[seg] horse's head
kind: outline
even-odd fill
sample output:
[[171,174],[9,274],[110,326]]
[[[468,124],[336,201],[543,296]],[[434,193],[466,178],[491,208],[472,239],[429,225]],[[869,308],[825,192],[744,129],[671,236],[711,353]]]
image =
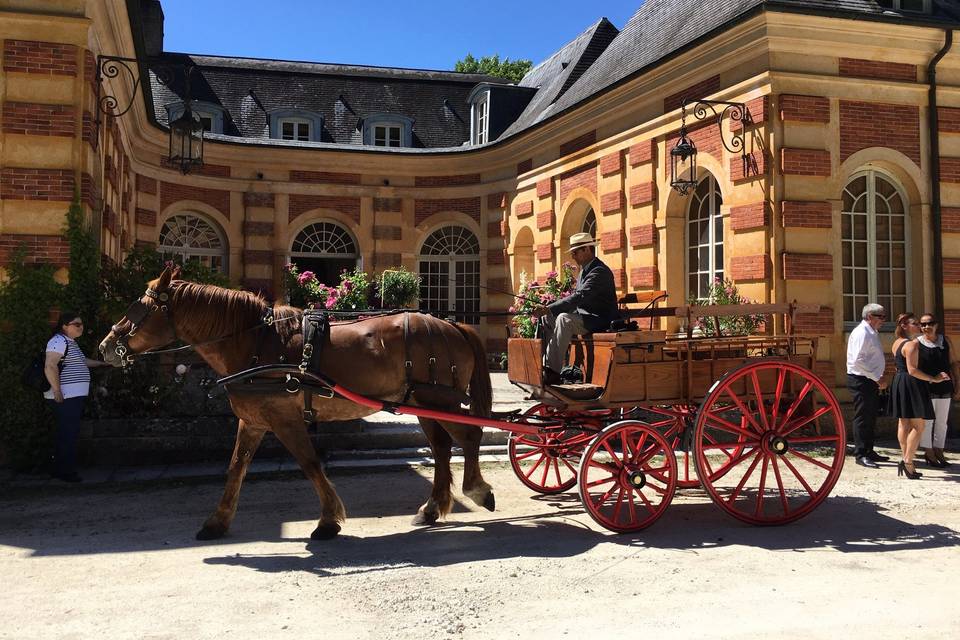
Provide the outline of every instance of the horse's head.
[[177,337],[171,314],[170,302],[171,292],[171,281],[179,277],[180,273],[179,267],[171,270],[168,266],[158,278],[148,283],[147,289],[143,296],[131,303],[120,320],[115,323],[108,334],[99,345],[99,350],[103,356],[105,362],[117,367],[129,364],[131,355],[163,347],[175,341]]

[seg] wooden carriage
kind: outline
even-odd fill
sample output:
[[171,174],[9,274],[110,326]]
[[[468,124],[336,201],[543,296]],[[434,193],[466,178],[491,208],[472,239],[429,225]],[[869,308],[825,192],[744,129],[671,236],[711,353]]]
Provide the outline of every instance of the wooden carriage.
[[[652,329],[593,334],[574,339],[568,359],[584,371],[583,383],[544,385],[542,342],[538,339],[511,338],[508,343],[508,378],[540,402],[527,415],[561,423],[534,436],[517,434],[510,441],[510,459],[517,476],[529,487],[544,494],[562,491],[578,483],[587,512],[600,524],[615,531],[633,531],[654,521],[666,501],[651,500],[680,488],[703,487],[720,507],[735,517],[754,524],[779,524],[800,518],[825,499],[842,469],[846,437],[841,412],[832,391],[813,372],[818,338],[794,333],[796,312],[818,313],[817,305],[767,304],[760,305],[682,306],[639,314],[684,318],[687,332],[675,335]],[[766,335],[699,337],[691,330],[698,318],[720,328],[720,317],[764,314],[770,331]],[[642,449],[651,438],[662,437],[660,471],[644,470],[629,460],[631,447]],[[640,494],[644,485],[656,490],[635,506],[632,496]]]

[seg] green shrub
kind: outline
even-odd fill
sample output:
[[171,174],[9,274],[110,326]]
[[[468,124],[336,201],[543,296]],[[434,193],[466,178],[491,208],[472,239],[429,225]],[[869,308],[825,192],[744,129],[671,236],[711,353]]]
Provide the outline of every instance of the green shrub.
[[313,272],[307,271],[300,273],[296,265],[289,264],[284,267],[284,286],[291,305],[303,308],[309,307],[337,311],[361,311],[369,308],[370,283],[367,274],[359,268],[352,271],[344,270],[341,274],[341,280],[338,286],[333,287],[319,281]]
[[28,265],[24,263],[25,249],[20,248],[7,268],[7,281],[0,284],[0,360],[0,421],[0,439],[7,456],[6,463],[20,470],[36,467],[46,462],[52,449],[53,417],[41,394],[37,390],[24,388],[20,382],[21,374],[31,360],[43,351],[52,331],[50,311],[61,304],[64,288],[53,279],[54,267],[47,265]]
[[[735,305],[754,304],[755,302],[741,295],[732,280],[715,278],[710,286],[707,299],[701,300],[691,299],[688,304],[697,306],[706,305]],[[720,336],[743,336],[752,334],[763,325],[766,319],[764,315],[759,314],[753,315],[748,314],[739,316],[718,317]],[[694,329],[698,329],[702,336],[718,337],[716,323],[713,317],[697,317],[694,324]]]
[[393,269],[385,270],[376,281],[376,298],[382,308],[389,309],[411,308],[416,307],[419,300],[421,278],[417,275],[408,271],[401,266]]

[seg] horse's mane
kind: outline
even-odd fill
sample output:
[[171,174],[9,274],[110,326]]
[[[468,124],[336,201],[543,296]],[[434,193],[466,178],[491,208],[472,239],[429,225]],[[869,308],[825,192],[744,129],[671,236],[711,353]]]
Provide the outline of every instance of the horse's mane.
[[[269,305],[260,295],[249,292],[184,281],[173,281],[171,285],[171,302],[176,308],[189,314],[191,318],[191,328],[196,334],[211,338],[231,336],[239,342],[245,337],[246,332],[262,323]],[[288,305],[276,304],[274,308],[275,328],[284,343],[299,330],[302,310]]]

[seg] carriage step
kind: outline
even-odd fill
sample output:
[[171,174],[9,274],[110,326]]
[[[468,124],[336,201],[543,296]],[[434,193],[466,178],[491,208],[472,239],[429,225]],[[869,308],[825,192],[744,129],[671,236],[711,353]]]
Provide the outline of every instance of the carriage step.
[[569,384],[549,385],[550,391],[566,398],[573,400],[593,400],[598,398],[604,393],[604,387],[586,383],[575,383]]

